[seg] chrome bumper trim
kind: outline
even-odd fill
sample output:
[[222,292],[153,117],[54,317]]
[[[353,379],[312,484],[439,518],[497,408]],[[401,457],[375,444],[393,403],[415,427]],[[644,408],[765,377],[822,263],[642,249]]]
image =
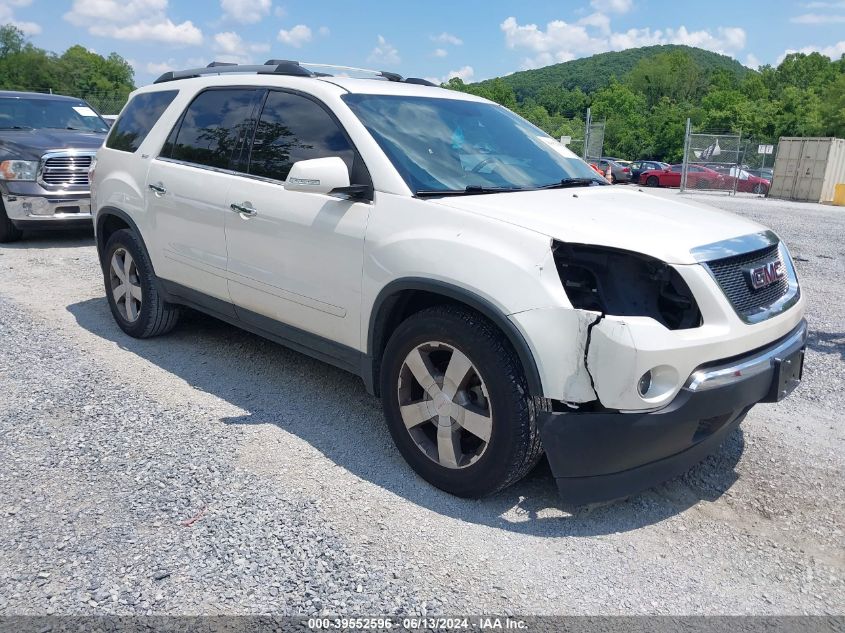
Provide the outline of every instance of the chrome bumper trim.
[[13,222],[42,221],[58,221],[91,218],[91,202],[88,192],[79,192],[79,197],[58,197],[2,195],[3,203],[7,215]]
[[689,378],[683,388],[693,391],[704,391],[721,387],[743,381],[772,369],[775,364],[775,360],[803,347],[807,341],[808,331],[806,321],[802,321],[798,328],[785,338],[772,346],[759,351],[750,356],[739,359],[729,364],[697,370]]

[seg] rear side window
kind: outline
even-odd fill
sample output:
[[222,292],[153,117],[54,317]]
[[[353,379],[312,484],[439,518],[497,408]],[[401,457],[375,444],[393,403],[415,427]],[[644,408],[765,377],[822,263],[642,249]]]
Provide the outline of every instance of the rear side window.
[[121,115],[112,128],[106,142],[106,147],[127,152],[135,152],[138,148],[166,109],[178,94],[177,90],[154,92],[136,95],[124,109]]
[[253,125],[253,115],[259,98],[263,95],[263,91],[256,89],[225,89],[223,90],[208,90],[198,95],[185,112],[181,122],[173,131],[162,151],[162,156],[205,166],[228,169],[235,154],[240,152],[242,142]]
[[340,156],[351,170],[355,159],[355,151],[339,124],[317,103],[303,96],[282,92],[270,92],[268,96],[256,129],[250,158],[249,173],[255,175],[281,181],[285,180],[293,164],[301,160]]

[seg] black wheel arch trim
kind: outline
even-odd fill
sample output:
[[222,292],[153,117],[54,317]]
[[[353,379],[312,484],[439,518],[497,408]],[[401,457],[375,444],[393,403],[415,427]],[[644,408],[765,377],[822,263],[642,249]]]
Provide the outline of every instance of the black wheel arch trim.
[[422,291],[440,295],[464,304],[475,310],[493,322],[505,335],[517,353],[525,373],[531,396],[543,397],[543,390],[539,372],[534,356],[525,338],[513,322],[500,310],[488,300],[469,290],[443,281],[423,278],[402,278],[390,282],[379,292],[371,310],[368,329],[367,350],[368,367],[363,379],[368,386],[377,384],[376,375],[379,365],[378,358],[386,343],[380,329],[384,327],[388,316],[402,292],[411,290]]
[[95,240],[101,267],[105,271],[106,262],[104,262],[106,242],[103,238],[103,226],[108,216],[114,216],[124,221],[137,236],[146,254],[152,269],[153,282],[160,293],[166,294],[166,290],[162,286],[161,281],[155,272],[154,265],[142,233],[135,222],[128,213],[122,210],[114,207],[103,207],[96,216],[95,233]]

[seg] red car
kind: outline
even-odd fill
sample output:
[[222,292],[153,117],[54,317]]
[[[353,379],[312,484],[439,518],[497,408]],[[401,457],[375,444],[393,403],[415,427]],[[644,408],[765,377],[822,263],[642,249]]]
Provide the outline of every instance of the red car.
[[[688,165],[687,186],[691,188],[708,189],[725,189],[729,178],[711,169],[697,165]],[[683,165],[675,164],[661,170],[652,170],[640,173],[639,183],[654,187],[680,187]]]
[[771,185],[769,180],[751,174],[746,170],[733,167],[728,173],[723,175],[725,182],[725,187],[732,190],[736,179],[736,191],[741,192],[746,192],[764,195],[767,193]]

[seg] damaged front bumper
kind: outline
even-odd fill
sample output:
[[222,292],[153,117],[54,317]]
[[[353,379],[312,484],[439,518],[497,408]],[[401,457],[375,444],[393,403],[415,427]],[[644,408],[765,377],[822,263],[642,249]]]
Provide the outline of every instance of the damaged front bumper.
[[807,335],[806,321],[802,320],[789,334],[764,348],[733,358],[697,368],[668,405],[656,411],[618,412],[547,412],[537,415],[541,438],[563,500],[574,505],[611,500],[628,496],[681,474],[713,452],[740,423],[750,408],[760,402],[772,402],[785,398],[800,381]]

